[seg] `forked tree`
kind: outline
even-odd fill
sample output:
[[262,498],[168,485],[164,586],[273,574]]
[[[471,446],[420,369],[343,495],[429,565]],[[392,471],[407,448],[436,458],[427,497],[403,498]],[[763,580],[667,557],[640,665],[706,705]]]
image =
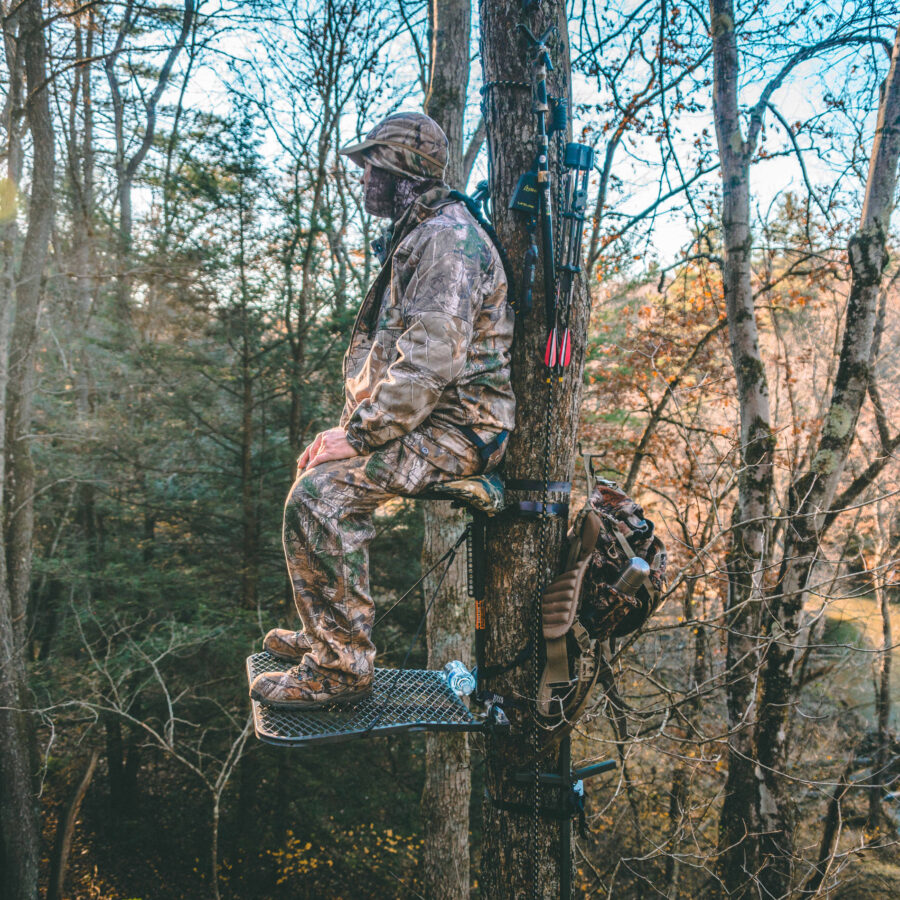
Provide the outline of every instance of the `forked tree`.
[[[824,58],[836,48],[880,42],[860,24],[839,21],[833,33],[807,46],[795,48],[777,74],[765,85],[744,126],[740,109],[739,17],[732,0],[711,0],[710,9],[714,64],[714,116],[722,169],[723,289],[741,422],[739,494],[733,517],[726,606],[729,738],[728,775],[720,821],[719,870],[727,896],[787,896],[795,882],[793,796],[785,775],[791,738],[790,717],[798,696],[797,664],[804,644],[802,616],[810,579],[826,533],[844,510],[857,501],[891,459],[900,439],[887,428],[874,374],[878,299],[887,259],[886,246],[900,154],[900,83],[897,78],[900,30],[895,38],[881,95],[859,227],[849,240],[848,259],[852,278],[834,384],[821,431],[809,463],[795,473],[779,529],[773,529],[775,438],[765,366],[760,348],[758,316],[751,287],[750,167],[773,96],[792,70],[809,59]],[[847,484],[843,478],[861,409],[869,396],[882,441],[879,455]]]

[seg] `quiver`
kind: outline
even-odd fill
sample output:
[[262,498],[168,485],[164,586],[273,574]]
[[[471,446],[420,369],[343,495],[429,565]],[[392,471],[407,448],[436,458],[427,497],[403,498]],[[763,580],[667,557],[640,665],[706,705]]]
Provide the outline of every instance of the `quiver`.
[[569,727],[583,714],[600,672],[603,642],[637,631],[657,608],[661,600],[667,559],[664,546],[655,533],[654,524],[643,516],[643,510],[613,482],[599,479],[569,534],[563,572],[548,585],[542,596],[542,623],[546,649],[546,662],[539,688],[537,711],[551,726],[565,721]]

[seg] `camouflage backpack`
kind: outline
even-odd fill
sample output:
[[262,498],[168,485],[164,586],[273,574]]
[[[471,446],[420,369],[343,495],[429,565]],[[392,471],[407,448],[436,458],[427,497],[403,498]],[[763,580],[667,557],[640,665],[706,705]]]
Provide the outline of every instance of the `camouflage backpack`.
[[542,601],[543,633],[546,645],[546,661],[538,696],[538,712],[547,726],[554,729],[553,742],[570,729],[585,710],[603,664],[602,643],[628,634],[640,628],[660,604],[667,560],[664,544],[655,533],[654,524],[643,516],[643,510],[613,482],[598,478],[568,537],[568,549],[564,570],[544,591]]

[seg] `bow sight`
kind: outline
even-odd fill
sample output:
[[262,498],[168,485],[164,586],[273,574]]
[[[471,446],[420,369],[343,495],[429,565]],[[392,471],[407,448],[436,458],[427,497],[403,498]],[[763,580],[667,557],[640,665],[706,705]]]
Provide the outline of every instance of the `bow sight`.
[[[561,380],[571,358],[569,319],[576,275],[582,270],[580,265],[588,181],[595,160],[591,146],[573,142],[561,144],[567,128],[567,101],[565,97],[549,98],[547,92],[547,73],[553,70],[547,42],[557,29],[552,26],[537,38],[526,25],[520,24],[516,27],[529,42],[533,64],[532,109],[537,119],[537,152],[533,166],[519,178],[508,208],[523,213],[529,238],[523,266],[523,282],[520,308],[526,313],[532,308],[532,293],[538,257],[537,230],[540,223],[545,310],[548,335],[544,362]],[[551,198],[550,137],[555,134],[557,138],[557,161],[560,172],[557,181],[557,198],[559,245],[554,253],[554,229]]]

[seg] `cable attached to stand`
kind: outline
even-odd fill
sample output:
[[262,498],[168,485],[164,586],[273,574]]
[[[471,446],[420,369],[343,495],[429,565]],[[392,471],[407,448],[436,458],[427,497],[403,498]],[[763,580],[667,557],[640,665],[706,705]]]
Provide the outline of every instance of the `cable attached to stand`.
[[[446,565],[430,598],[407,650],[403,662],[384,692],[390,693],[403,673],[427,619],[429,613],[436,599],[454,561],[459,548],[466,540],[468,530],[464,530],[453,544],[440,558],[385,614],[386,615],[419,584],[446,560]],[[387,707],[381,709],[373,721],[362,736],[367,737],[381,722],[385,714]]]

